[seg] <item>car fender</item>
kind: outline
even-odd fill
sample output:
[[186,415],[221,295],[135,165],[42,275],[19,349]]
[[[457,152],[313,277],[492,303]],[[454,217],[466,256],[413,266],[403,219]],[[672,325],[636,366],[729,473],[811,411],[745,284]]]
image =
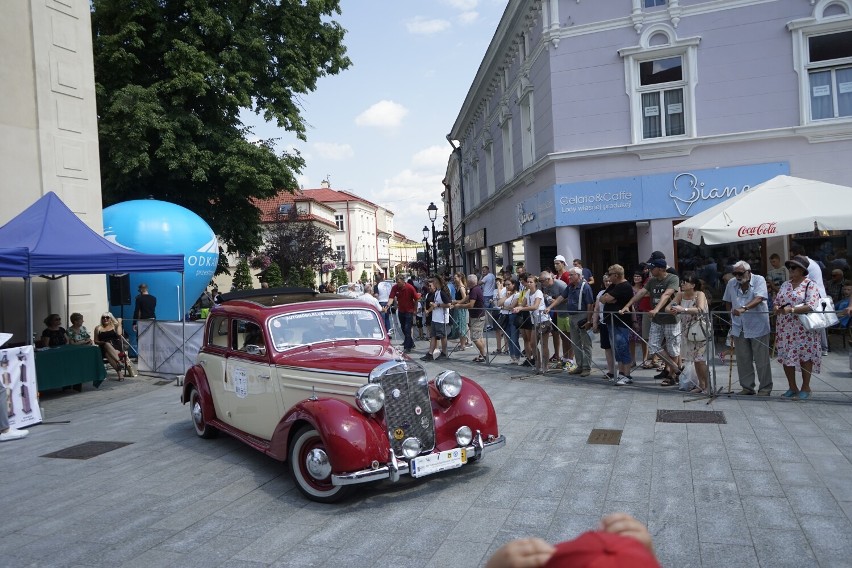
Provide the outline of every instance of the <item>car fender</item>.
[[309,424],[318,431],[326,447],[334,473],[342,473],[366,469],[375,461],[384,464],[389,458],[390,445],[382,421],[371,415],[366,415],[348,403],[333,398],[321,398],[314,400],[305,400],[291,408],[279,423],[273,435],[269,453],[277,459],[285,460],[291,434],[303,423]]
[[203,368],[199,365],[195,365],[187,371],[185,376],[181,396],[182,405],[188,403],[190,391],[194,388],[199,391],[201,398],[203,411],[208,420],[216,418],[216,414],[212,396],[206,375]]
[[435,386],[434,381],[430,382],[430,395],[433,401],[433,411],[436,433],[436,447],[439,451],[456,447],[455,432],[460,426],[469,426],[474,433],[479,429],[484,439],[499,435],[496,413],[490,398],[482,386],[470,379],[462,376],[462,388],[458,396],[452,399],[448,399],[441,394]]

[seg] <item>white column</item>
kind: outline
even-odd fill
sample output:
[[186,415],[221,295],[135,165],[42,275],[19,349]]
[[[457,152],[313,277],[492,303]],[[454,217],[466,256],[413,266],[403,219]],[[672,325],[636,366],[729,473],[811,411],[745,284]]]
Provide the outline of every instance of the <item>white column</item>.
[[[650,221],[649,234],[647,239],[639,239],[639,252],[640,262],[648,258],[653,251],[659,251],[663,252],[670,265],[673,265],[674,253],[673,227],[671,219],[658,219]],[[643,244],[647,247],[643,249]]]
[[571,267],[571,263],[574,258],[578,258],[582,259],[582,255],[580,237],[580,232],[578,228],[573,226],[559,227],[556,230],[556,236],[557,254],[565,257],[569,268]]

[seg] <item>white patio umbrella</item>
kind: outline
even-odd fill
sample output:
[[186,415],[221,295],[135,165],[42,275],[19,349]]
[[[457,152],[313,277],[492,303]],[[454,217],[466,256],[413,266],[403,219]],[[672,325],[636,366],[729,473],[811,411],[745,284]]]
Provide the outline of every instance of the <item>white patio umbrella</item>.
[[779,175],[692,217],[676,225],[674,229],[674,238],[700,244],[703,238],[704,244],[711,245],[822,230],[852,230],[852,187],[837,185],[783,175]]

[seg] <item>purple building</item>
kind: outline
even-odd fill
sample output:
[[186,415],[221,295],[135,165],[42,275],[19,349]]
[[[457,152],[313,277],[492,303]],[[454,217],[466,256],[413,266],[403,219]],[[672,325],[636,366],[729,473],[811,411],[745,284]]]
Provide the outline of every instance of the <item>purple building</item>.
[[[736,244],[700,247],[672,239],[674,224],[781,173],[852,186],[852,0],[518,0],[509,3],[448,137],[460,144],[447,168],[445,204],[457,264],[497,267],[525,262],[530,273],[550,267],[555,254],[581,259],[599,277],[611,263],[620,263],[630,272],[654,250],[661,250],[678,270],[699,269],[709,278],[723,274],[730,259],[747,259],[758,273],[765,273],[771,253],[786,257],[791,241],[804,243],[809,255],[829,266],[847,267],[850,233],[772,237]],[[766,220],[755,210],[755,223]]]

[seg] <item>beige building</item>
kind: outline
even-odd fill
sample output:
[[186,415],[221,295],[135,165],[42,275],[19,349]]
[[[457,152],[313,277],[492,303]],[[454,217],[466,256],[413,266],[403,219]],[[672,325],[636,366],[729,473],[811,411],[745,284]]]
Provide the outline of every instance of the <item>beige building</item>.
[[[89,3],[64,0],[4,0],[0,5],[0,81],[3,103],[0,107],[0,196],[4,205],[0,210],[0,226],[7,222],[49,191],[53,191],[92,229],[102,235],[102,211],[97,123]],[[33,307],[36,334],[41,334],[43,317],[52,312],[62,314],[64,327],[69,312],[80,311],[92,328],[98,314],[107,309],[106,278],[102,274],[53,280],[34,278]],[[0,330],[14,333],[13,342],[26,341],[23,279],[0,279]],[[70,299],[66,306],[66,280]]]

